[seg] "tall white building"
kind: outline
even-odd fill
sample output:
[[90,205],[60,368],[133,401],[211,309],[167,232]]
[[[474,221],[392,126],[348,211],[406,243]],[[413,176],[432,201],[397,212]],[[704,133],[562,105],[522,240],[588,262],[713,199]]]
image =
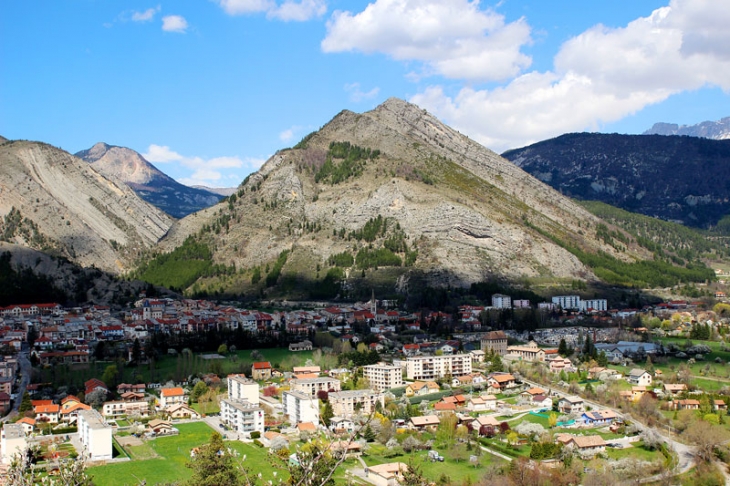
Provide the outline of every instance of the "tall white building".
[[311,422],[318,426],[320,420],[319,405],[319,400],[307,394],[296,391],[284,391],[282,397],[284,413],[288,418],[290,424],[293,425],[304,422]]
[[236,431],[250,438],[251,432],[259,432],[262,436],[264,432],[265,415],[263,409],[259,404],[259,389],[258,384],[242,375],[229,375],[227,379],[228,383],[228,398],[221,400],[220,405],[221,410],[220,415],[221,421],[227,424]]
[[0,447],[2,455],[2,462],[5,464],[11,464],[12,460],[15,455],[20,455],[24,454],[28,444],[21,424],[10,424],[5,424],[0,434]]
[[471,374],[472,370],[472,362],[470,354],[457,354],[453,355],[433,356],[416,356],[408,357],[406,363],[406,368],[407,378],[411,380],[428,381],[436,380],[448,376],[454,377]]
[[363,377],[367,379],[370,385],[370,387],[377,391],[381,391],[403,386],[402,369],[400,366],[388,365],[384,363],[378,363],[378,364],[363,366]]
[[510,296],[502,294],[492,294],[492,307],[499,309],[510,309],[512,306],[512,301]]
[[220,405],[221,410],[220,415],[221,421],[227,424],[237,432],[245,435],[250,438],[251,432],[258,431],[262,436],[264,432],[264,411],[258,404],[254,404],[242,399],[237,399],[227,398],[221,400]]
[[584,312],[589,310],[598,311],[607,311],[607,299],[592,299],[590,300],[582,300],[580,303],[580,310]]
[[78,412],[78,432],[80,441],[84,448],[84,455],[92,461],[112,459],[112,426],[106,423],[97,410],[82,410]]
[[581,310],[581,300],[580,296],[574,295],[570,295],[566,296],[552,296],[552,303],[564,310]]
[[242,399],[247,401],[252,404],[259,404],[259,387],[256,382],[247,378],[243,375],[236,375],[232,374],[227,376],[228,392],[228,397],[231,399]]

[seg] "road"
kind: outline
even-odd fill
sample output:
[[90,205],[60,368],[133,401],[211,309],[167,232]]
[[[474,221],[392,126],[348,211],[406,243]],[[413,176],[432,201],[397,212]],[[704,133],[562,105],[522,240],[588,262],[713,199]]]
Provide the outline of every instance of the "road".
[[18,355],[18,359],[21,379],[12,408],[8,415],[7,415],[0,420],[3,423],[11,420],[17,416],[22,399],[28,385],[29,385],[30,381],[32,367],[28,357],[28,351],[21,351]]

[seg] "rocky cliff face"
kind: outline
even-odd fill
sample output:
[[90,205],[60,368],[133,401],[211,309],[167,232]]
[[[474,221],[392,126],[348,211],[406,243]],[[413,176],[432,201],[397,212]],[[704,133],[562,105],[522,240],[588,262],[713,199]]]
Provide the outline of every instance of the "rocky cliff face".
[[645,135],[672,135],[689,136],[707,138],[717,140],[725,140],[730,139],[730,117],[725,117],[718,121],[707,121],[694,125],[682,125],[667,123],[655,123],[652,128],[643,133]]
[[93,266],[114,273],[128,269],[143,250],[152,246],[167,232],[172,221],[166,214],[143,201],[124,183],[113,177],[105,177],[83,161],[59,149],[43,143],[18,141],[10,141],[0,145],[0,240],[65,257],[82,266]]
[[189,187],[179,183],[160,171],[135,151],[128,148],[108,145],[100,142],[89,149],[78,152],[76,156],[88,162],[99,172],[105,175],[114,177],[128,184],[140,197],[176,218],[180,218],[199,210],[210,206],[220,201],[224,196],[206,190]]
[[727,197],[727,190],[730,185],[730,140],[721,141],[690,137],[647,135],[591,134],[582,133],[565,135],[520,149],[508,151],[503,155],[517,166],[570,197],[587,200],[598,200],[626,210],[702,228],[713,226],[730,211],[730,202]]
[[[344,270],[349,279],[379,273],[395,280],[399,289],[407,289],[415,278],[424,279],[431,285],[463,285],[492,278],[517,279],[523,277],[593,278],[591,273],[578,259],[544,235],[551,235],[586,251],[604,251],[622,259],[643,258],[642,254],[620,253],[595,238],[595,227],[601,220],[506,160],[445,125],[424,110],[398,99],[391,99],[364,115],[345,111],[292,149],[279,152],[243,183],[234,199],[176,221],[161,246],[171,251],[190,235],[197,235],[214,249],[215,262],[239,268],[239,276],[228,277],[210,285],[235,291],[250,290],[248,270],[273,262],[285,249],[290,251],[282,273],[292,280],[317,281],[324,276],[332,256],[347,253],[359,260],[362,251],[384,249],[401,232],[409,250],[418,252],[412,266],[370,268],[363,273],[359,262]],[[386,221],[387,230],[368,241],[356,235],[378,216]],[[334,143],[346,142],[371,154],[353,162]]]

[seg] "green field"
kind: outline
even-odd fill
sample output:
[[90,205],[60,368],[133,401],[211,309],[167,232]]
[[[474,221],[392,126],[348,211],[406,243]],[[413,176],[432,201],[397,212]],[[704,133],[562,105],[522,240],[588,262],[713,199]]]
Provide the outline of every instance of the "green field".
[[[127,448],[133,461],[89,468],[88,472],[96,484],[107,486],[137,486],[143,479],[150,485],[186,480],[192,476],[191,471],[185,466],[189,459],[190,450],[208,442],[213,431],[205,422],[177,424],[180,432],[179,436],[163,437],[149,441],[141,446]],[[226,442],[240,457],[243,465],[252,471],[261,472],[264,480],[274,479],[273,469],[269,461],[269,456],[265,449],[235,441]],[[278,471],[278,477],[287,477],[286,471]]]
[[473,484],[478,482],[484,473],[485,466],[492,465],[501,465],[504,461],[482,450],[478,457],[478,461],[476,465],[469,463],[469,455],[478,453],[474,451],[467,452],[465,458],[457,461],[450,450],[435,448],[445,458],[445,462],[434,462],[428,461],[428,451],[420,451],[389,458],[383,458],[384,446],[377,444],[370,444],[367,454],[362,458],[370,466],[393,462],[403,462],[407,464],[411,461],[415,466],[419,467],[424,476],[434,482],[438,480],[443,473],[450,477],[451,484],[460,484],[468,478]]
[[[184,366],[179,362],[185,358],[172,356],[162,356],[151,366],[147,364],[136,367],[123,366],[117,383],[162,382],[173,380],[180,368],[186,369],[187,374],[215,372],[221,376],[225,376],[232,373],[246,373],[250,375],[252,360],[250,356],[252,350],[242,350],[227,354],[223,360],[202,360],[199,355],[211,353],[196,353],[197,358],[190,359],[188,364]],[[46,383],[53,383],[57,386],[72,385],[83,390],[83,383],[91,378],[101,378],[107,366],[114,364],[120,367],[119,363],[102,361],[98,362],[94,361],[88,364],[78,365],[58,365],[46,368],[38,368],[40,372],[37,382]],[[312,351],[291,352],[284,348],[259,349],[266,361],[270,361],[275,368],[290,371],[293,366],[304,365],[307,360],[312,358]]]

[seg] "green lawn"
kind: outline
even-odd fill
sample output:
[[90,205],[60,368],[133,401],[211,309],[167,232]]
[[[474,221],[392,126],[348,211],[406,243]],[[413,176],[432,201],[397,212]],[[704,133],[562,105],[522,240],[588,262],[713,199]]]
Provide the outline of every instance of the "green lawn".
[[632,447],[628,448],[618,449],[607,447],[606,450],[606,455],[611,459],[621,459],[629,457],[639,460],[651,462],[658,460],[664,460],[664,456],[660,451],[654,450],[650,450],[644,447],[643,442],[640,441],[632,443]]
[[370,466],[392,462],[402,462],[408,464],[410,460],[415,466],[419,467],[423,475],[432,481],[437,481],[443,473],[450,477],[450,484],[460,484],[468,478],[475,484],[482,477],[485,465],[500,464],[504,461],[492,455],[482,451],[478,458],[478,465],[470,464],[468,456],[477,452],[467,452],[464,458],[457,461],[451,451],[444,448],[436,450],[445,458],[445,462],[432,462],[428,460],[428,451],[421,451],[390,458],[383,457],[384,446],[370,443],[370,447],[363,459]]
[[[148,485],[186,480],[191,477],[191,471],[185,466],[189,459],[190,450],[208,442],[213,429],[203,422],[176,425],[180,432],[179,436],[163,437],[147,442],[141,446],[127,448],[133,461],[89,468],[88,472],[96,484],[113,486],[136,485],[142,480],[146,480]],[[265,449],[231,440],[228,445],[237,452],[246,467],[257,473],[261,472],[266,480],[273,479],[273,470],[268,460],[268,455]],[[282,471],[278,475],[282,477]]]

